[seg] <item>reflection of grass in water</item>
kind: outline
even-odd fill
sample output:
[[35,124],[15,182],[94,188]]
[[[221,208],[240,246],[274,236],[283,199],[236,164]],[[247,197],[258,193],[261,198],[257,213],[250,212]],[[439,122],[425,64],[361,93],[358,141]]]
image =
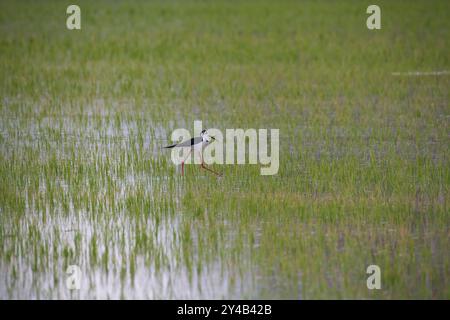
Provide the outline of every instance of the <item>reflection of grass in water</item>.
[[[226,4],[99,3],[82,2],[82,32],[65,31],[63,6],[56,3],[6,3],[0,11],[1,136],[0,195],[0,297],[114,297],[194,298],[198,297],[283,298],[448,298],[448,91],[449,76],[393,77],[391,72],[449,70],[448,2],[382,3],[383,29],[374,33],[365,28],[365,9],[345,0],[338,3]],[[258,166],[220,166],[225,178],[219,180],[190,165],[183,180],[170,161],[170,155],[161,151],[174,127],[191,127],[194,119],[202,120],[207,128],[280,128],[280,173],[272,177],[260,177]],[[70,294],[65,287],[67,265],[80,264],[85,281],[79,294]],[[367,291],[365,268],[372,263],[381,266],[383,291]]]

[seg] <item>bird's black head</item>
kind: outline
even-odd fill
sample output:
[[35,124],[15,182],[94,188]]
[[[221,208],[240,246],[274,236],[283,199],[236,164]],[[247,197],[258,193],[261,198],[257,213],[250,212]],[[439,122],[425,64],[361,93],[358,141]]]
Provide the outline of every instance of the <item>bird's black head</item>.
[[206,133],[206,129],[204,129],[201,131],[201,135],[204,135],[202,134]]

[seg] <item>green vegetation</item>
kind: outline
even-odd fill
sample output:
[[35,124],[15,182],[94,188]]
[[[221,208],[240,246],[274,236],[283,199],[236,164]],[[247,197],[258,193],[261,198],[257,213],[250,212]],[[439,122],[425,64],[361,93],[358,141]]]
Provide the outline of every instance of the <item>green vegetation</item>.
[[[216,2],[76,1],[81,8],[82,31],[68,31],[65,26],[67,1],[1,1],[0,6],[0,298],[278,298],[301,299],[326,298],[435,298],[450,299],[449,222],[449,98],[450,76],[393,76],[392,72],[450,70],[450,1],[377,1],[382,10],[382,30],[370,31],[366,27],[368,1]],[[221,179],[188,165],[184,179],[162,146],[168,144],[171,130],[181,127],[192,129],[194,120],[201,120],[209,128],[280,128],[280,172],[274,176],[259,176],[259,165],[214,165],[225,174]],[[83,274],[81,291],[68,291],[65,271],[70,264],[80,265]],[[368,290],[366,268],[373,263],[381,267],[382,290]]]

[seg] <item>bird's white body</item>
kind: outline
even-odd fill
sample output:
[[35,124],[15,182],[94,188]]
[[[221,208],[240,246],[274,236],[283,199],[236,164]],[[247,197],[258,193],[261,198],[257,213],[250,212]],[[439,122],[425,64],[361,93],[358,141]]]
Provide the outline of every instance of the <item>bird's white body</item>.
[[206,132],[205,132],[201,134],[202,141],[198,143],[193,145],[193,152],[192,152],[194,157],[199,156],[201,157],[201,161],[204,161],[202,160],[203,154],[203,149],[211,142],[213,138]]
[[[166,148],[185,147],[191,149],[188,155],[189,157],[193,152],[193,156],[199,155],[201,162],[201,167],[207,170],[216,174],[217,175],[221,175],[216,172],[206,167],[203,160],[203,148],[207,146],[213,140],[215,140],[215,138],[209,135],[206,130],[202,130],[200,137],[195,137],[183,142],[166,147]],[[184,175],[184,164],[187,158],[182,162],[182,175]]]

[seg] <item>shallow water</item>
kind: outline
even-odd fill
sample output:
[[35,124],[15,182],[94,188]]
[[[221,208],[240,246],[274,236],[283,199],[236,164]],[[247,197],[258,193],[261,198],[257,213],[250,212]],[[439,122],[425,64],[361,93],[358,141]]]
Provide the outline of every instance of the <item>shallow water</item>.
[[[286,177],[273,177],[271,184],[261,182],[262,193],[258,193],[253,181],[245,177],[246,171],[231,172],[219,181],[191,166],[187,168],[187,178],[182,178],[169,159],[170,155],[161,151],[169,131],[163,126],[146,121],[105,116],[88,116],[32,119],[1,119],[2,154],[9,167],[3,174],[11,182],[9,199],[1,209],[1,222],[2,255],[0,261],[0,297],[7,299],[89,299],[94,298],[133,299],[262,298],[354,297],[355,292],[364,292],[365,266],[370,263],[369,257],[383,256],[391,250],[400,250],[401,255],[414,253],[421,260],[432,245],[433,272],[445,273],[445,257],[435,256],[448,244],[438,236],[443,229],[435,229],[432,238],[428,230],[396,225],[393,221],[372,225],[360,217],[354,222],[339,223],[340,209],[325,206],[335,197],[320,190],[321,177],[311,171],[312,194],[298,192],[297,182],[293,183]],[[306,125],[296,132],[302,139],[301,149],[316,161],[324,158],[333,163],[357,158],[358,167],[382,168],[384,159],[394,152],[400,152],[408,158],[408,150],[414,153],[409,162],[424,151],[403,143],[399,151],[395,141],[363,137],[375,142],[351,147],[345,142],[353,137],[345,127],[330,127],[322,142],[316,137],[322,133]],[[66,286],[68,265],[78,265],[81,270],[81,286],[79,290],[69,290]],[[289,150],[291,166],[300,158],[299,149],[284,145]],[[434,202],[418,199],[417,210],[425,213]],[[371,210],[363,203],[361,209],[348,209],[358,218],[358,211]],[[356,259],[361,266],[352,266],[352,259]],[[436,162],[442,161],[442,153],[438,152]],[[432,288],[431,279],[425,287]],[[234,166],[222,170],[237,170]],[[392,231],[385,231],[383,223]]]

